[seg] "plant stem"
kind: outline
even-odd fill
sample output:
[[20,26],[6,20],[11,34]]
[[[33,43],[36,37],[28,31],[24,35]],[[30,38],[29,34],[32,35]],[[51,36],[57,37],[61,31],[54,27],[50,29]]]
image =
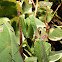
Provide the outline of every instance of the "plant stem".
[[[21,19],[19,19],[19,24],[20,36],[20,44],[19,47],[22,43],[22,35],[21,24]],[[23,48],[21,46],[20,51],[22,57],[23,59]],[[20,16],[20,12],[21,11],[17,10],[18,18]],[[20,0],[19,1],[20,3]]]
[[33,4],[34,8],[36,8],[36,6],[33,0],[31,0]]
[[59,6],[58,4],[58,6],[54,13],[52,17],[53,18],[55,14],[61,5],[61,2]]
[[32,52],[28,44],[26,43],[28,42],[25,42],[21,44],[19,48],[14,55],[18,52],[23,45],[26,44],[27,47],[31,54],[32,54]]
[[45,19],[45,23],[46,25],[47,15],[47,8],[46,6],[46,12]]
[[[20,36],[20,44],[19,47],[22,43],[22,34],[21,25],[21,21],[20,20],[22,19],[19,19],[19,24]],[[23,55],[23,48],[21,46],[20,51],[22,57]],[[18,17],[20,16],[20,11],[18,10],[17,9]]]
[[38,0],[36,0],[36,5],[35,12],[35,16],[36,16],[38,5]]
[[[62,3],[60,3],[52,16],[51,20],[52,20],[54,16],[61,5]],[[54,22],[52,21],[51,22],[54,24]]]

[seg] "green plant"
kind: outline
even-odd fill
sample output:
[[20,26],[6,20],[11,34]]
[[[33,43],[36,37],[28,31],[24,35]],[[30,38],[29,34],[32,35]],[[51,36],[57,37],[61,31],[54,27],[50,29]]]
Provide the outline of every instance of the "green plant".
[[[59,62],[61,62],[62,56],[62,50],[58,51],[55,51],[55,49],[52,45],[54,44],[50,42],[52,41],[52,42],[56,41],[54,42],[60,41],[58,42],[62,43],[61,38],[62,40],[62,29],[61,22],[62,18],[58,16],[57,11],[61,5],[61,3],[60,3],[54,13],[53,9],[51,9],[51,7],[53,4],[54,3],[47,1],[49,0],[40,1],[36,0],[36,1],[34,4],[34,1],[32,0],[33,1],[29,0],[21,0],[21,3],[20,1],[12,0],[1,0],[0,3],[0,61],[2,62],[6,61],[4,62],[25,62],[23,61],[28,62],[52,62],[52,61],[54,62],[59,60]],[[56,21],[59,24],[55,24]],[[35,4],[36,3],[36,6]]]

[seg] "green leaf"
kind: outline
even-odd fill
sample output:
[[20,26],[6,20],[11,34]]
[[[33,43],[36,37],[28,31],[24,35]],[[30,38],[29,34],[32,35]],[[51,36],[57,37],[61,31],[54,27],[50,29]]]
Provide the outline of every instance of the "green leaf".
[[26,30],[25,22],[23,17],[21,17],[21,25],[22,31],[25,37],[27,38],[28,36],[28,34]]
[[[2,2],[5,1],[12,2],[16,4],[16,6],[17,10],[18,10],[22,13],[23,12],[22,9],[22,3],[18,1],[14,0],[1,0]],[[7,2],[7,4],[8,4],[8,3]]]
[[29,57],[24,61],[29,62],[37,62],[37,57]]
[[59,60],[62,56],[62,50],[60,51],[52,51],[49,56],[49,61],[55,61]]
[[28,38],[32,39],[33,37],[34,31],[32,26],[31,21],[29,18],[25,19],[24,20],[21,16],[21,25],[22,31],[25,37]]
[[28,4],[29,4],[29,0],[23,0]]
[[31,39],[33,38],[34,31],[31,23],[31,19],[29,19],[29,17],[25,19],[25,22],[27,26],[28,37]]
[[[46,22],[48,22],[48,24],[51,20],[52,18],[52,14],[50,9],[48,12],[47,10],[47,17]],[[43,11],[40,17],[38,18],[42,21],[45,22],[46,11]]]
[[52,2],[50,2],[40,1],[39,3],[39,7],[44,8],[46,9],[46,5],[48,10],[49,9],[50,9],[52,5]]
[[[52,2],[50,2],[40,1],[39,4],[38,9],[39,15],[39,19],[44,22],[45,22],[45,16],[46,18],[46,22],[50,23],[49,22],[51,21],[52,17],[52,12],[51,5],[52,7]],[[47,13],[47,17],[46,15]]]
[[22,3],[18,1],[14,0],[6,0],[8,1],[16,3],[17,10],[18,10],[22,13],[23,12],[22,7]]
[[49,39],[53,41],[61,40],[62,38],[62,29],[58,28],[55,28],[49,35]]
[[37,27],[35,23],[34,18],[32,16],[28,18],[31,20],[31,24],[33,28],[35,34],[39,35],[38,32]]
[[4,1],[0,1],[0,17],[7,17],[11,18],[17,16],[17,12],[16,5],[14,2]]
[[[33,26],[36,31],[38,29],[36,28],[42,27],[40,28],[46,27],[44,23],[38,19],[32,16],[29,17]],[[35,28],[35,26],[36,26],[36,27]]]
[[[38,28],[41,27],[41,28],[45,27],[45,24],[38,19],[32,16],[29,17],[24,20],[24,22],[20,22],[25,26],[20,25],[23,27],[24,27],[23,30],[25,29],[25,34],[23,33],[26,37],[26,35],[25,35],[27,32],[27,37],[25,38],[29,38],[32,39],[33,37],[34,32],[35,34],[39,35],[37,28],[38,26]],[[23,31],[22,30],[22,32],[23,32]]]
[[3,20],[8,21],[6,22],[10,21],[10,19],[6,17],[0,18]]
[[16,27],[18,25],[19,19],[18,17],[13,17],[15,18],[12,18],[10,22],[11,22],[11,24],[14,22],[16,22]]
[[[0,19],[0,60],[1,62],[23,62],[22,58],[20,54],[19,51],[17,52],[17,54],[15,54],[16,52],[19,49],[19,46],[17,45],[16,39],[15,39],[15,34],[14,34],[14,31],[13,28],[11,26],[8,22],[6,22],[4,19]],[[15,54],[15,55],[14,55]]]
[[45,51],[48,57],[49,53],[50,55],[51,50],[51,46],[48,42],[44,42]]
[[26,2],[28,4],[32,4],[32,1],[30,0],[24,0],[24,2]]
[[22,7],[22,3],[20,2],[15,2],[16,4],[17,10],[19,10],[22,14],[23,12]]
[[34,21],[38,29],[40,26],[41,28],[46,27],[44,23],[37,18],[33,17],[31,18],[34,18]]
[[28,36],[31,40],[33,37],[34,31],[32,26],[31,23],[28,27]]
[[29,17],[25,19],[25,24],[29,26],[31,24],[31,20],[29,18]]
[[16,40],[19,45],[20,43],[20,35],[19,24],[19,18],[17,17],[15,17],[11,19],[11,24],[15,32]]
[[46,18],[47,22],[50,22],[52,18],[52,11],[51,10],[47,12],[47,20]]
[[8,1],[15,2],[17,0],[0,0],[3,1]]
[[46,54],[44,45],[42,40],[40,39],[39,41],[37,38],[35,45],[35,50],[34,50],[39,62],[48,62],[47,54]]
[[20,30],[18,28],[15,35],[16,35],[16,40],[19,45],[20,45]]
[[23,11],[24,14],[28,13],[32,13],[32,4],[23,3],[22,7]]

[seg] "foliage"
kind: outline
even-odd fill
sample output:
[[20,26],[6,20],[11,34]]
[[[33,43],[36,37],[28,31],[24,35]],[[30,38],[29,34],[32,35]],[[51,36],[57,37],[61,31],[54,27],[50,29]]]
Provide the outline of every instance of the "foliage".
[[[19,52],[16,54],[15,54],[19,47],[16,42],[14,31],[10,24],[6,21],[5,22],[5,18],[0,18],[0,42],[1,40],[0,45],[0,61],[2,62],[6,61],[4,62],[15,62],[13,61],[17,62],[20,61],[18,62],[23,62],[22,58],[21,57]],[[3,57],[4,59],[5,60],[2,59]]]
[[[49,2],[48,0],[40,1],[36,0],[35,4],[33,0],[32,1],[30,0],[21,0],[21,2],[14,0],[1,0],[0,3],[0,61],[2,62],[6,61],[4,62],[24,62],[22,61],[29,62],[53,62],[57,61],[61,62],[62,60],[62,50],[56,51],[54,46],[53,45],[54,40],[56,42],[60,42],[61,45],[62,43],[62,23],[61,21],[62,19],[57,13],[58,8],[61,6],[61,2],[59,2],[59,4],[56,10],[54,12],[51,8],[54,2]],[[23,56],[21,57],[20,51],[21,49],[19,48],[23,47]],[[22,30],[22,36],[20,36],[20,26]],[[22,44],[20,45],[20,37],[22,37],[22,42],[21,42]],[[60,46],[58,45],[57,45],[54,43],[56,46]],[[19,13],[17,12],[18,10],[19,12]],[[20,20],[21,22],[21,23],[19,22]],[[18,25],[20,24],[21,26]]]

